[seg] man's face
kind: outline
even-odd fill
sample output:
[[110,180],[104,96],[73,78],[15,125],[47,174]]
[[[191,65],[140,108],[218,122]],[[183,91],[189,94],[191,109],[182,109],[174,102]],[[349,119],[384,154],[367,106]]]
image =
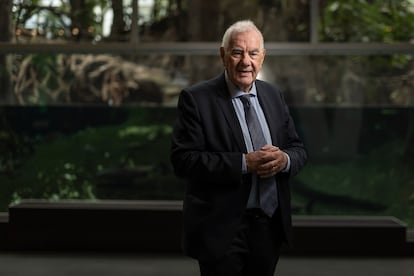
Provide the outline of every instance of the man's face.
[[228,76],[232,82],[245,92],[248,92],[251,88],[262,66],[265,55],[265,50],[261,46],[261,42],[259,34],[253,30],[246,32],[233,34],[229,44],[228,49],[220,48],[220,52],[224,67],[227,69]]

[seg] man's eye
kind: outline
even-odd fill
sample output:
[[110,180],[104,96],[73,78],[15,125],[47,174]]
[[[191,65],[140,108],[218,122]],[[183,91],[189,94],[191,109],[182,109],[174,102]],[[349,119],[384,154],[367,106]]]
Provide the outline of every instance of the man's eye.
[[242,51],[232,51],[232,55],[235,56],[236,56],[238,57],[242,55]]

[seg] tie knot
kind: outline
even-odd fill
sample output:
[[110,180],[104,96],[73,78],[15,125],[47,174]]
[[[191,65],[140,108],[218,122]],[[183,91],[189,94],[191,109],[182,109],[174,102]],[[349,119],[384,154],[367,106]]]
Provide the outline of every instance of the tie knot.
[[239,97],[245,107],[250,108],[250,94],[245,94],[247,95],[243,95]]

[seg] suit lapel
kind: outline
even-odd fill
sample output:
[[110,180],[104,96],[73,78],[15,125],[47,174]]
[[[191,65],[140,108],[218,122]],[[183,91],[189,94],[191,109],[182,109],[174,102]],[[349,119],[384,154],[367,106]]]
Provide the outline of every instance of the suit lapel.
[[276,126],[277,124],[274,123],[275,117],[277,120],[274,110],[274,103],[269,95],[270,91],[265,91],[260,83],[261,82],[256,82],[256,88],[259,102],[265,116],[266,120],[271,136],[273,145],[277,145],[278,143],[277,133]]
[[224,74],[219,77],[218,82],[218,87],[216,95],[217,95],[216,101],[224,116],[226,120],[228,126],[232,132],[237,145],[242,152],[247,152],[241,128],[231,100],[231,98],[226,85],[225,80]]

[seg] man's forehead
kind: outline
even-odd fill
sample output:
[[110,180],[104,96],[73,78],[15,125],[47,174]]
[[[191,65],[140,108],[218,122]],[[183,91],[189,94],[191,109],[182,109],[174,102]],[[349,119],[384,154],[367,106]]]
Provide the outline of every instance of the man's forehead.
[[[259,49],[261,43],[259,35],[253,35],[253,32],[247,32],[245,33],[238,33],[233,35],[231,41],[230,39],[229,48],[245,48],[246,46],[251,48],[255,48]],[[243,34],[245,34],[250,34],[247,36]]]

